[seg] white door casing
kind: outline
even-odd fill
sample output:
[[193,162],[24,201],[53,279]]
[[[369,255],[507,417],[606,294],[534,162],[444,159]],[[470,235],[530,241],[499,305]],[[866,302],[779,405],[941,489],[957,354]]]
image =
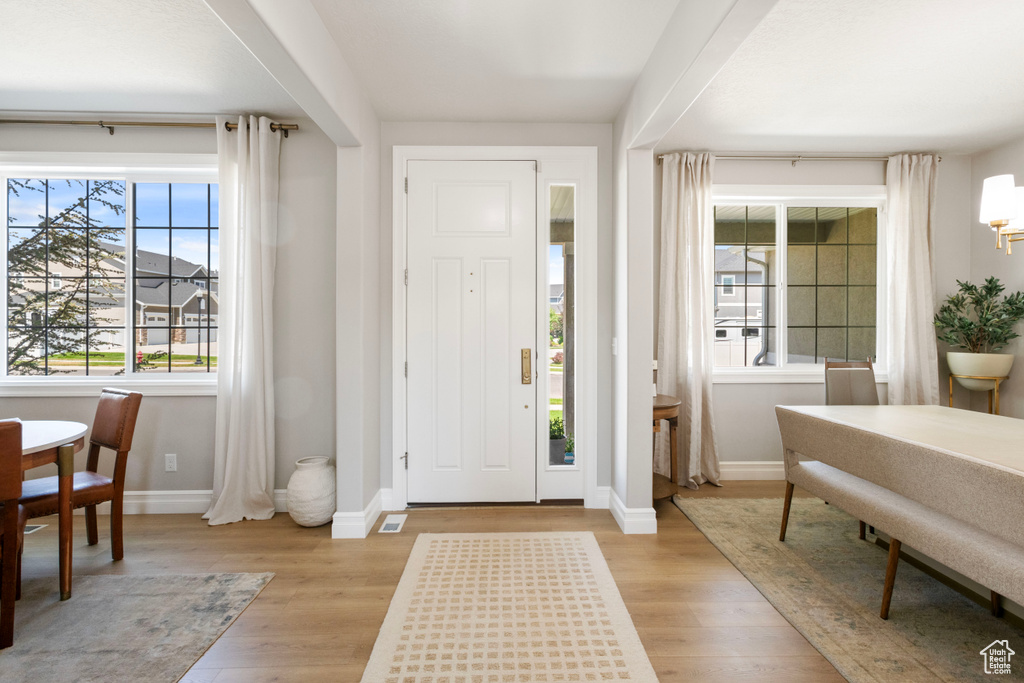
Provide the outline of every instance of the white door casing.
[[[407,265],[408,269],[406,346],[407,350],[408,502],[507,502],[536,500],[537,386],[537,249],[536,164],[532,161],[408,161]],[[524,348],[530,357],[529,384],[523,384],[522,355]]]

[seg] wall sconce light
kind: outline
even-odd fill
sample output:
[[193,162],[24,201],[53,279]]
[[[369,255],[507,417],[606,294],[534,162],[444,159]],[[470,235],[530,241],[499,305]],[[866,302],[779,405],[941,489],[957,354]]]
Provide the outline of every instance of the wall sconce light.
[[1006,237],[1006,255],[1012,254],[1012,242],[1024,240],[1024,187],[1015,187],[1013,174],[1004,174],[984,179],[979,220],[989,225],[997,234],[996,250],[1002,249],[1002,238]]

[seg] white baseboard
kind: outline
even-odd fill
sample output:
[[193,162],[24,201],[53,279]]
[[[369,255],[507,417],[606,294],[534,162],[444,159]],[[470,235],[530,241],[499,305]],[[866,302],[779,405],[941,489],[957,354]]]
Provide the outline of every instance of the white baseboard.
[[610,505],[610,500],[611,486],[597,486],[595,490],[595,494],[593,498],[586,507],[592,509],[609,509]]
[[389,488],[382,488],[380,491],[382,511],[397,511],[393,506],[393,489]]
[[379,490],[364,510],[357,512],[336,512],[333,517],[332,532],[332,539],[362,539],[366,537],[374,526],[382,511],[382,494]]
[[615,519],[625,534],[657,534],[657,526],[656,513],[653,507],[639,508],[627,508],[614,490],[609,488],[610,492],[610,509]]
[[[210,506],[212,498],[212,490],[172,490],[168,491],[124,491],[124,514],[205,514]],[[287,512],[287,489],[275,489],[274,494],[275,511],[280,512]],[[97,505],[98,514],[110,514],[110,502]],[[84,509],[78,509],[74,514],[84,514]]]
[[780,461],[730,461],[720,462],[721,480],[785,480],[784,462]]

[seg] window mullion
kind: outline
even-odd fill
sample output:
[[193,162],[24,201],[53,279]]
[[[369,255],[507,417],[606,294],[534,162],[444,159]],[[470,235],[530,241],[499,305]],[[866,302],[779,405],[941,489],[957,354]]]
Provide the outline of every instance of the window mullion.
[[124,301],[125,315],[124,339],[125,359],[125,376],[132,377],[136,375],[135,363],[136,353],[136,333],[135,326],[136,322],[135,265],[135,185],[138,179],[130,175],[125,178],[125,199],[126,213],[124,270],[125,276],[125,297]]
[[778,256],[778,264],[776,277],[777,285],[776,347],[778,356],[776,366],[784,369],[788,364],[788,236],[787,205],[779,202],[776,206],[776,236]]

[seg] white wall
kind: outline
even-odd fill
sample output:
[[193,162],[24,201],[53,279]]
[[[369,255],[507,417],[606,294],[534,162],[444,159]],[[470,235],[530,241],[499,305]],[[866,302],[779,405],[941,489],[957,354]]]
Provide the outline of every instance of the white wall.
[[[380,162],[380,246],[379,277],[380,346],[387,360],[392,346],[391,316],[392,312],[392,156],[394,146],[592,146],[598,148],[598,287],[598,425],[598,486],[608,485],[611,475],[611,332],[612,321],[611,300],[612,249],[611,218],[612,157],[611,124],[411,123],[384,122],[381,126]],[[381,364],[380,383],[381,404],[380,435],[381,450],[380,479],[383,487],[389,487],[392,480],[391,454],[392,450],[392,377],[390,363],[386,360]]]
[[[380,385],[382,342],[380,334],[381,319],[391,319],[379,308],[381,274],[379,268],[382,252],[380,223],[379,122],[367,103],[361,110],[361,119],[355,127],[362,132],[361,147],[337,147],[338,184],[336,265],[338,306],[336,311],[337,347],[337,457],[338,509],[341,513],[368,510],[363,525],[372,524],[376,517],[372,503],[381,487],[380,466],[381,459],[380,424],[382,409]],[[353,528],[336,534],[358,537],[365,535]]]
[[[1004,251],[995,250],[995,237],[990,228],[978,222],[983,179],[993,175],[1009,173],[1014,174],[1017,185],[1024,185],[1024,138],[1019,138],[998,147],[971,157],[970,188],[970,211],[960,228],[971,239],[971,259],[969,275],[971,283],[980,284],[988,277],[994,276],[1000,279],[1008,292],[1024,290],[1024,247],[1024,242],[1016,244],[1014,255],[1007,256]],[[1024,419],[1024,358],[1024,340],[1017,338],[1002,351],[1015,354],[1017,358],[1009,380],[1000,387],[1001,414]],[[987,401],[984,392],[975,392],[972,397],[975,410],[987,410]],[[1024,334],[1024,324],[1017,327],[1017,333]],[[952,283],[946,293],[952,292],[956,283]],[[966,390],[960,389],[961,395]]]
[[[300,130],[281,143],[280,233],[275,296],[275,378],[277,393],[276,447],[277,451],[276,488],[285,487],[296,458],[312,455],[332,455],[334,440],[334,338],[335,146],[311,121],[299,119]],[[212,488],[215,397],[152,397],[143,400],[125,487],[129,490],[208,490]],[[113,137],[101,129],[42,126],[1,126],[0,151],[195,153],[216,153],[216,139],[213,130],[119,128]],[[91,424],[96,402],[93,398],[0,398],[0,415],[37,419],[70,419]],[[178,454],[178,473],[163,472],[163,453]]]
[[[760,461],[781,461],[781,443],[774,411],[775,404],[811,405],[824,403],[823,383],[756,384],[719,382],[714,385],[714,410],[720,460],[724,462]],[[970,160],[967,156],[942,155],[937,181],[934,244],[934,260],[936,301],[970,271],[970,243],[964,225],[970,202]],[[794,166],[788,161],[757,161],[717,160],[714,180],[716,184],[793,185],[885,185],[885,164],[881,162],[802,162]],[[655,345],[657,337],[657,304],[659,295],[661,236],[661,166],[657,170],[655,204],[654,282],[655,286]],[[879,395],[885,400],[884,386]]]

